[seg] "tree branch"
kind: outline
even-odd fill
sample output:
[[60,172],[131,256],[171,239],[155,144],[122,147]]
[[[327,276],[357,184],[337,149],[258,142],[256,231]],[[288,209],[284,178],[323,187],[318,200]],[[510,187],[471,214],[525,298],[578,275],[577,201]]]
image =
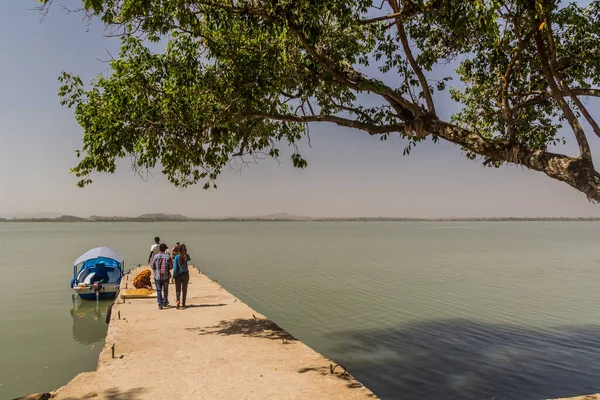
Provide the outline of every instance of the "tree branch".
[[406,124],[399,124],[379,125],[366,123],[330,115],[311,115],[303,116],[272,113],[264,113],[261,112],[242,115],[245,118],[258,118],[297,123],[322,122],[331,122],[341,126],[353,128],[365,131],[372,135],[377,135],[396,132],[400,133],[404,133],[406,128]]
[[[581,96],[600,97],[600,89],[592,88],[573,88],[569,90],[573,96]],[[547,93],[542,93],[538,96],[532,99],[526,101],[518,106],[519,108],[531,106],[542,102],[552,98],[552,93],[546,92]],[[563,96],[566,96],[566,93],[562,93]]]
[[415,7],[400,11],[395,11],[394,13],[369,19],[359,20],[359,23],[363,25],[375,23],[385,21],[391,20],[400,21],[404,21],[420,13],[419,9]]
[[[424,13],[417,4],[411,2],[407,2],[407,6],[401,11],[393,10],[394,12],[391,14],[386,15],[363,20],[359,20],[359,24],[368,24],[391,20],[400,21],[405,21],[412,17]],[[423,5],[425,11],[429,10],[438,6],[434,0]],[[382,0],[382,7],[383,5],[386,0]],[[382,8],[374,7],[380,9]]]
[[550,62],[550,66],[552,73],[556,78],[560,87],[569,97],[579,109],[584,117],[590,125],[595,134],[600,138],[600,128],[585,106],[583,104],[577,97],[573,95],[567,83],[565,83],[563,76],[557,69],[556,64],[556,47],[553,32],[549,15],[546,12],[545,21],[547,29],[547,34],[550,46],[551,55]]
[[356,108],[352,107],[345,106],[336,102],[335,101],[330,95],[329,99],[332,105],[340,110],[348,111],[348,112],[356,114],[361,116],[365,119],[371,124],[375,124],[375,123],[372,118],[368,114],[361,110]]
[[358,72],[348,66],[347,68],[352,74],[351,78],[347,73],[343,73],[333,68],[325,57],[321,54],[313,47],[297,25],[291,21],[287,20],[289,26],[306,50],[324,69],[341,83],[348,85],[351,88],[361,91],[370,91],[380,95],[386,99],[401,115],[404,120],[411,120],[421,113],[418,107],[406,100],[392,89],[385,85],[365,78]]
[[[543,21],[534,15],[532,19],[532,29],[535,31],[534,35],[541,66],[549,86],[552,96],[556,101],[572,129],[579,146],[580,154],[581,158],[593,165],[593,162],[590,147],[584,132],[576,116],[565,100],[554,78],[542,36],[540,32],[539,27]],[[531,12],[535,13],[535,9]]]
[[[423,129],[427,135],[434,135],[460,146],[482,156],[486,157],[488,164],[494,161],[505,162],[524,166],[530,169],[542,172],[552,178],[566,183],[585,194],[589,199],[600,202],[600,174],[594,170],[592,165],[583,158],[575,158],[538,149],[532,149],[513,142],[496,140],[484,137],[476,132],[442,121],[432,116],[426,116],[421,120]],[[300,116],[279,114],[261,113],[254,113],[243,116],[247,118],[260,118],[298,123],[321,122],[328,122],[365,131],[372,135],[383,134],[397,132],[405,133],[409,127],[405,124],[374,125],[329,115]]]
[[269,12],[264,8],[252,7],[247,3],[243,6],[235,6],[232,0],[230,5],[221,4],[211,1],[205,1],[195,0],[192,5],[196,6],[197,11],[194,12],[194,14],[205,14],[205,11],[200,10],[197,6],[204,6],[222,10],[233,14],[244,15],[249,15],[267,17],[269,16]]
[[[511,77],[514,68],[525,46],[529,41],[534,33],[530,31],[525,38],[519,41],[517,48],[514,52],[510,60],[503,78],[502,87],[502,104],[503,116],[508,126],[509,134],[509,140],[514,141],[516,137],[516,129],[514,123],[513,111],[510,106],[508,98],[508,94]],[[518,31],[519,39],[521,34],[519,27],[518,22],[514,22]],[[517,102],[519,99],[517,96]]]
[[327,61],[308,41],[305,35],[303,34],[298,26],[292,22],[288,20],[288,24],[305,49],[331,76],[335,78],[341,83],[347,84],[352,87],[357,88],[356,84],[349,79],[341,73],[332,68]]
[[384,16],[376,17],[375,18],[359,20],[360,25],[361,24],[369,24],[394,19],[396,20],[402,17],[406,17],[407,16],[400,12],[394,12],[393,14],[389,14]]
[[[423,92],[427,105],[428,110],[432,115],[436,115],[435,105],[434,104],[429,86],[424,74],[423,71],[414,58],[411,50],[403,23],[398,19],[396,19],[396,25],[401,42],[406,56],[422,87]],[[392,7],[392,8],[396,13],[400,13],[399,7],[395,0],[390,0],[389,3]]]
[[486,138],[474,132],[434,118],[426,118],[424,127],[429,133],[435,135],[492,160],[522,165],[530,169],[542,172],[552,178],[566,183],[585,194],[591,200],[600,202],[600,175],[587,160],[530,148],[514,143]]

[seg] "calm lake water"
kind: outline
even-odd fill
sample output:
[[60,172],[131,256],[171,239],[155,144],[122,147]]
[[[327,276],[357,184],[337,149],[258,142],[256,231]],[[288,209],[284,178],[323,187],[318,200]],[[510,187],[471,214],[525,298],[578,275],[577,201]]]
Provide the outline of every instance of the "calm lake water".
[[67,383],[76,373],[94,369],[107,327],[105,323],[106,304],[74,302],[68,286],[72,275],[72,261],[88,248],[103,245],[122,251],[130,268],[146,261],[155,234],[172,246],[177,240],[186,243],[195,264],[241,299],[316,350],[346,366],[353,375],[383,399],[540,399],[600,391],[600,223],[587,222],[359,223],[214,222],[209,223],[0,223],[0,269],[3,275],[0,296],[0,399],[53,389]]

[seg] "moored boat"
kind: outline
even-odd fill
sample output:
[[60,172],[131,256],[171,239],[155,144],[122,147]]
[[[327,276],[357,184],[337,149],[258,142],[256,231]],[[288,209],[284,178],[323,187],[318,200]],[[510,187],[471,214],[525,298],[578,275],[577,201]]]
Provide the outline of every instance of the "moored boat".
[[74,275],[71,281],[71,287],[82,299],[89,300],[94,300],[114,298],[119,289],[124,269],[124,257],[116,251],[107,247],[98,247],[89,250],[85,253],[75,260],[73,270]]

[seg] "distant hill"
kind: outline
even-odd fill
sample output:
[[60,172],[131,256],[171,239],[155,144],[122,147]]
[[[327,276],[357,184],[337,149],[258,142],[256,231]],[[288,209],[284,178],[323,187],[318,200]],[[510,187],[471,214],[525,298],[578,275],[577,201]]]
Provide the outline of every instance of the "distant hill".
[[3,217],[8,218],[29,218],[40,219],[57,218],[63,215],[63,213],[53,212],[37,212],[33,213],[18,213],[11,215],[3,215]]
[[88,219],[70,215],[61,215],[57,217],[32,217],[24,218],[26,217],[8,218],[0,218],[0,221],[12,221],[35,222],[80,222],[85,221]]
[[137,217],[139,219],[146,220],[163,221],[167,220],[171,221],[184,220],[188,220],[191,218],[178,214],[171,214],[155,213],[152,213],[148,214],[144,214]]
[[171,221],[184,221],[193,220],[195,219],[178,214],[150,213],[146,213],[148,214],[143,214],[136,217],[110,216],[101,216],[93,215],[87,218],[86,221],[97,222],[130,222],[134,221],[143,222]]
[[85,220],[85,218],[69,215],[61,215],[60,217],[56,218],[57,221],[62,222],[80,222]]
[[[285,213],[277,213],[275,214],[271,214],[262,216],[252,217],[247,217],[247,219],[269,220],[310,220],[314,218],[308,217],[304,217],[292,215]],[[243,218],[245,217],[240,217]]]
[[92,215],[87,218],[88,221],[95,222],[103,221],[107,220],[116,221],[126,221],[130,220],[135,217],[112,216],[104,216]]

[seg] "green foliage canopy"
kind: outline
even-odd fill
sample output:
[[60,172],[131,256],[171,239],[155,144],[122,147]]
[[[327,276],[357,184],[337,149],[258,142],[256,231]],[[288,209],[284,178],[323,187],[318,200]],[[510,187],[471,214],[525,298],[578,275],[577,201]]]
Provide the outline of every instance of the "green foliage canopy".
[[[82,0],[81,10],[91,18],[99,18],[112,32],[121,36],[121,53],[110,61],[110,75],[96,77],[88,87],[77,76],[65,73],[60,78],[62,103],[75,109],[75,117],[84,130],[81,161],[73,170],[85,186],[93,172],[114,172],[117,160],[130,155],[137,169],[153,168],[159,163],[172,183],[183,186],[203,182],[207,189],[234,156],[279,156],[278,143],[297,143],[307,132],[307,123],[326,122],[357,129],[384,139],[394,133],[409,140],[405,153],[425,137],[450,141],[461,147],[469,158],[481,158],[484,165],[495,166],[510,163],[540,171],[579,190],[592,200],[600,201],[600,175],[595,170],[588,139],[592,135],[600,136],[600,128],[591,115],[586,97],[600,97],[600,0],[591,0],[585,6],[553,0],[385,0],[381,3],[364,0]],[[447,91],[463,108],[446,122],[437,115],[435,92]],[[580,154],[575,157],[548,151],[568,139],[576,141]],[[450,76],[436,80],[431,79],[432,71],[449,64],[456,65],[454,87],[449,87]],[[164,53],[151,52],[148,42],[168,41]],[[376,68],[396,84],[390,85],[364,71]],[[307,163],[296,150],[292,156],[294,166],[305,167]],[[558,133],[564,123],[573,133],[562,139]],[[361,105],[361,96],[369,96],[375,105]],[[42,0],[46,9],[53,1]]]

